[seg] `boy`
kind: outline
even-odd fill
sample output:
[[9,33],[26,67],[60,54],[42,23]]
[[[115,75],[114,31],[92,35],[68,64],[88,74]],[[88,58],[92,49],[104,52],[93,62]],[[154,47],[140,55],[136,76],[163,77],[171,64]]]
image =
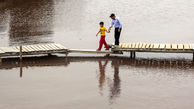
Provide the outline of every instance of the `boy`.
[[108,49],[109,51],[109,48],[105,40],[105,36],[106,38],[105,33],[105,32],[109,33],[105,27],[104,26],[104,22],[100,22],[99,25],[100,25],[100,29],[96,35],[96,38],[101,31],[101,38],[99,44],[99,49],[98,47],[97,51],[100,51],[102,47],[103,43],[105,46],[107,51]]

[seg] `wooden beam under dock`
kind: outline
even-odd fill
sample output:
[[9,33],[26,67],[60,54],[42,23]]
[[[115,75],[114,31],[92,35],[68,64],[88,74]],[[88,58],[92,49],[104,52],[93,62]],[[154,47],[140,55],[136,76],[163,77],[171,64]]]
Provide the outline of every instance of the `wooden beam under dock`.
[[122,54],[122,52],[118,52],[114,51],[116,52],[112,51],[98,51],[90,49],[71,49],[67,51],[70,53],[79,53],[92,54]]

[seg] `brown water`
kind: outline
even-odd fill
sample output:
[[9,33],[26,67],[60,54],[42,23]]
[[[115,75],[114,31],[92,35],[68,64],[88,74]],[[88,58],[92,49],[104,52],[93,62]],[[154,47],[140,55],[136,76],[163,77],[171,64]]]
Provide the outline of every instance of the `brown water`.
[[[141,109],[192,109],[194,101],[194,89],[193,85],[194,81],[194,65],[191,54],[165,54],[143,53],[138,53],[136,61],[129,59],[126,52],[124,56],[110,57],[97,57],[78,55],[65,58],[62,55],[47,57],[24,58],[23,62],[19,63],[18,58],[4,59],[0,66],[0,109],[41,109],[45,108],[52,109],[59,109],[63,108],[68,109]],[[115,12],[121,19],[123,23],[123,29],[121,38],[121,42],[146,42],[169,43],[194,43],[193,31],[194,25],[194,1],[188,0],[108,0],[104,1],[94,0],[6,0],[0,0],[0,46],[8,46],[24,44],[48,43],[53,42],[60,43],[69,48],[85,48],[96,49],[98,46],[98,40],[95,36],[98,29],[98,25],[99,21],[104,21],[107,28],[111,20],[108,17],[110,13]],[[112,44],[113,40],[113,30],[107,37],[107,41]]]

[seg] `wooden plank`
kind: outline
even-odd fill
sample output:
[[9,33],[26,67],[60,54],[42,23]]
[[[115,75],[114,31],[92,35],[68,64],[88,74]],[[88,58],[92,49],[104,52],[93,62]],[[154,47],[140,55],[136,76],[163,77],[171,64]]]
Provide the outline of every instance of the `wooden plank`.
[[45,44],[44,47],[47,48],[47,49],[53,51],[51,50],[56,50],[51,47],[47,45],[49,44]]
[[194,44],[190,44],[190,49],[194,50]]
[[136,43],[132,43],[132,48],[134,49],[136,45]]
[[154,45],[155,44],[151,44],[149,48],[152,49]]
[[121,47],[124,48],[125,48],[126,43],[123,43]]
[[14,51],[15,52],[19,52],[20,50],[16,47],[18,46],[13,46],[11,47]]
[[27,45],[28,46],[24,46],[29,52],[33,52],[34,50]]
[[127,42],[124,47],[124,48],[128,49],[129,44]]
[[43,51],[48,51],[51,50],[44,45],[39,45],[42,49],[43,47]]
[[150,48],[151,44],[147,44],[145,48],[147,49]]
[[49,44],[47,45],[56,50],[59,50],[59,48],[58,48],[52,44]]
[[124,43],[120,43],[118,47],[115,47],[121,49],[122,48],[122,44]]
[[177,44],[172,44],[172,49],[177,50],[178,46],[177,48]]
[[29,45],[30,48],[34,50],[34,52],[35,52],[39,51],[39,47],[38,49],[37,47],[33,45]]
[[153,49],[158,49],[159,48],[159,44],[154,44],[153,47]]
[[129,43],[128,46],[129,49],[133,48],[132,47],[131,43]]
[[160,44],[159,47],[161,49],[165,49],[165,44]]
[[53,48],[47,44],[45,46],[50,50],[57,50]]
[[147,44],[148,43],[143,43],[142,47],[140,48],[145,49]]
[[136,49],[140,48],[139,47],[139,43],[136,43],[135,46]]
[[179,50],[183,50],[184,48],[183,44],[178,44],[178,48]]
[[29,45],[27,46],[33,50],[33,52],[37,51],[38,50],[31,45]]
[[47,50],[40,45],[36,45],[36,47],[37,47],[39,51],[44,51]]
[[11,47],[1,47],[0,50],[7,53],[14,52],[19,52],[17,51]]
[[190,45],[188,44],[184,44],[184,50],[189,50],[190,49]]
[[166,47],[167,50],[168,48],[170,51],[171,48],[171,44],[166,44],[165,48]]
[[22,46],[22,52],[29,52],[27,48],[24,46]]
[[49,44],[56,47],[57,49],[61,50],[62,48],[57,46],[56,44],[52,43],[53,44]]
[[4,47],[1,47],[0,50],[4,52],[9,52],[9,50]]
[[86,49],[70,49],[69,52],[72,53],[87,53],[91,54],[89,53],[94,54],[123,54],[120,52],[106,51],[99,51]]
[[124,43],[120,43],[118,47],[121,48],[122,48],[122,47]]
[[67,48],[60,44],[54,44],[61,49],[63,49],[67,50]]
[[139,43],[139,44],[138,48],[141,49],[143,45],[143,43]]
[[36,52],[43,51],[45,50],[41,50],[41,48],[37,45],[39,44],[35,45],[32,47],[36,48]]
[[4,51],[0,50],[1,55],[2,53],[6,53]]

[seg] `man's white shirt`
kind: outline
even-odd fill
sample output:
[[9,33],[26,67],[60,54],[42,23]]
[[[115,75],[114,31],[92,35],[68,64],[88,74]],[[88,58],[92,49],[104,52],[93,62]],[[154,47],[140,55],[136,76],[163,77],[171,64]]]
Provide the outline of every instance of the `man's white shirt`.
[[115,28],[122,28],[122,24],[120,20],[121,19],[117,17],[113,20],[112,21],[110,27],[113,28],[111,27],[115,26]]

